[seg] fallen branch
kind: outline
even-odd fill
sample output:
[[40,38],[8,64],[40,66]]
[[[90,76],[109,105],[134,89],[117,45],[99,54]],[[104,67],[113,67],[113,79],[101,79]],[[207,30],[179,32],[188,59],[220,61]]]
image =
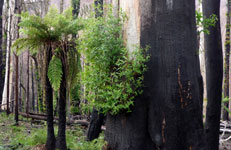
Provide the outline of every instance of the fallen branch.
[[[27,118],[30,118],[38,120],[42,120],[46,121],[47,119],[48,118],[44,115],[34,115],[30,113],[28,114],[21,112],[19,112],[20,115]],[[67,120],[66,124],[69,125],[74,124],[78,124],[84,126],[88,126],[89,124],[89,122],[85,120]],[[58,118],[56,117],[54,117],[54,120],[58,120]]]

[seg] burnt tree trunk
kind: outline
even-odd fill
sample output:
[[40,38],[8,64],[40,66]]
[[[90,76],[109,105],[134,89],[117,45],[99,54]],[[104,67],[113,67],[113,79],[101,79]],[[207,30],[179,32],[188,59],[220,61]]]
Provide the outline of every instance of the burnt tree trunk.
[[[4,39],[3,35],[2,22],[2,17],[3,7],[4,1],[2,0],[0,2],[0,17],[1,15],[0,20],[0,93],[2,96],[4,86],[4,81],[5,73],[4,75],[5,64],[3,60],[4,56],[3,54],[5,53],[4,51],[3,40],[4,42],[3,37]],[[1,95],[0,98],[0,104],[2,104],[2,97]]]
[[91,141],[99,137],[99,135],[101,132],[101,126],[103,125],[104,119],[105,118],[104,114],[100,113],[95,109],[93,109],[93,111],[91,115],[91,118],[89,126],[87,132],[87,140],[90,141]]
[[195,0],[190,1],[180,0],[148,0],[146,1],[138,1],[141,14],[141,31],[140,40],[142,48],[148,45],[151,47],[148,53],[152,55],[148,64],[148,70],[144,76],[144,83],[143,94],[135,98],[134,102],[134,106],[131,113],[123,113],[113,116],[108,113],[106,125],[106,139],[108,143],[107,148],[110,150],[204,150],[202,111],[203,85],[200,71],[199,58],[197,50],[197,37],[195,17]]
[[45,99],[46,103],[47,119],[47,134],[46,149],[49,150],[55,150],[55,141],[56,143],[54,132],[54,127],[53,118],[54,120],[53,113],[53,100],[52,87],[50,83],[47,75],[48,69],[48,65],[51,60],[52,56],[52,50],[51,45],[50,45],[47,50],[46,55],[46,63],[45,68],[46,66],[45,72],[46,70],[45,89]]
[[62,54],[61,58],[62,62],[62,73],[63,71],[62,79],[60,87],[59,105],[58,110],[59,119],[58,126],[58,134],[56,144],[56,148],[63,150],[65,150],[67,149],[66,142],[66,136],[65,132],[66,128],[66,107],[67,87],[66,73],[67,71],[66,67],[67,63],[67,59],[66,52],[61,52]]
[[[225,71],[224,76],[225,74],[224,85],[224,98],[229,98],[229,71],[230,65],[229,67],[230,61],[230,17],[231,13],[230,10],[231,12],[230,6],[231,8],[231,0],[227,0],[227,14],[226,31],[225,48]],[[222,119],[225,120],[229,120],[229,114],[227,110],[225,109],[229,109],[229,101],[227,102],[225,102],[224,105],[226,108],[224,108],[223,109],[223,114]]]
[[209,150],[218,150],[219,148],[219,132],[220,124],[221,108],[222,88],[223,70],[223,66],[222,45],[221,41],[220,18],[220,0],[213,1],[207,0],[203,0],[203,11],[204,15],[207,19],[210,15],[214,14],[217,16],[218,20],[216,23],[215,27],[211,27],[209,28],[210,34],[205,34],[205,57],[206,73],[207,99],[208,99],[206,115],[205,130],[207,145]]

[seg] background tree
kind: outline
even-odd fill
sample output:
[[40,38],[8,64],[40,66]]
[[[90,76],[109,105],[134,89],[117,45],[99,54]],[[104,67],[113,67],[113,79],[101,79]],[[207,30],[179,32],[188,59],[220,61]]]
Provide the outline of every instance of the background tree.
[[[0,78],[1,76],[0,81],[0,94],[2,94],[4,86],[4,74],[5,62],[3,61],[4,55],[3,56],[4,52],[4,50],[3,37],[4,39],[3,32],[4,34],[2,26],[3,22],[2,23],[3,19],[3,16],[2,18],[3,12],[3,7],[4,1],[2,0],[0,2],[0,17],[1,15],[0,20]],[[0,105],[2,101],[2,97],[0,97]]]
[[207,18],[214,14],[217,16],[218,20],[216,23],[215,27],[209,27],[208,31],[209,29],[210,34],[206,34],[204,35],[205,39],[205,55],[206,73],[207,95],[208,102],[207,105],[206,117],[205,128],[206,140],[208,149],[218,150],[219,148],[219,130],[220,126],[221,106],[222,90],[223,68],[222,43],[221,41],[220,18],[220,0],[214,1],[207,0],[203,0],[202,5],[203,3],[203,13],[205,18]]
[[227,102],[224,102],[223,115],[222,119],[225,120],[229,120],[229,110],[228,112],[229,106],[229,79],[230,59],[230,30],[231,24],[230,26],[231,8],[231,0],[227,0],[227,12],[226,16],[227,16],[226,28],[226,32],[225,47],[225,67],[224,78],[225,76],[224,83],[224,98],[228,99],[227,100]]

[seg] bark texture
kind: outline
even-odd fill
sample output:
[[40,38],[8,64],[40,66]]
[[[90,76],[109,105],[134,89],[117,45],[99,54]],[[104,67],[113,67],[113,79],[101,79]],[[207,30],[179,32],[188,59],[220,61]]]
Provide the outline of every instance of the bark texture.
[[[0,17],[0,94],[2,95],[3,90],[4,86],[4,78],[5,74],[4,76],[5,62],[3,60],[4,57],[3,52],[4,54],[3,41],[3,33],[2,22],[3,24],[2,20],[4,20]],[[4,1],[2,0],[0,2],[0,16],[1,16],[2,16],[3,12],[2,14],[3,10],[3,5]],[[0,104],[2,104],[2,98],[0,95]]]
[[58,112],[59,116],[58,131],[58,135],[56,143],[56,147],[62,150],[66,150],[67,149],[66,142],[66,136],[65,132],[66,128],[66,107],[67,87],[66,73],[67,71],[66,67],[67,65],[67,58],[66,51],[67,53],[66,48],[64,53],[62,50],[61,55],[62,65],[62,73],[63,71],[62,79],[60,87],[60,94],[59,103]]
[[[53,114],[53,100],[52,87],[50,83],[47,74],[46,75],[45,80],[45,94],[47,117],[47,137],[46,146],[47,150],[55,150],[55,137],[54,133]],[[47,73],[48,69],[48,65],[52,57],[51,46],[51,44],[49,48],[48,46],[46,57],[47,61],[45,67],[46,67],[46,74]]]
[[218,150],[219,148],[219,132],[220,124],[221,108],[222,88],[223,70],[223,66],[222,45],[221,41],[220,18],[220,0],[213,1],[207,0],[203,0],[203,12],[205,17],[207,18],[211,15],[214,14],[217,16],[218,20],[215,27],[211,27],[209,28],[210,34],[205,34],[205,58],[206,72],[207,94],[208,103],[207,104],[206,118],[205,129],[206,139],[207,145],[209,150]]
[[[231,0],[227,0],[228,4],[227,2],[227,14],[226,31],[225,48],[225,65],[224,78],[225,76],[224,83],[224,98],[229,98],[229,77],[230,61],[230,19],[231,11],[230,13],[231,9],[230,10],[231,6]],[[228,108],[229,108],[229,102],[225,102],[224,105],[227,108],[223,108],[223,112],[222,119],[225,120],[229,120],[229,114],[227,110],[225,109]]]
[[197,48],[197,38],[195,18],[195,1],[175,0],[148,0],[144,1],[138,1],[141,19],[141,26],[140,43],[143,48],[147,45],[151,47],[149,51],[151,57],[148,63],[148,70],[144,76],[144,93],[135,99],[135,103],[131,113],[127,114],[119,114],[115,116],[108,115],[106,124],[107,128],[106,133],[106,139],[108,143],[107,149],[110,150],[195,150],[204,150],[202,111],[203,86],[202,79],[200,72],[199,59]]
[[101,132],[101,127],[103,124],[105,116],[97,111],[96,109],[93,109],[93,111],[91,115],[91,119],[90,124],[88,128],[87,135],[87,140],[91,141],[99,137],[99,135]]

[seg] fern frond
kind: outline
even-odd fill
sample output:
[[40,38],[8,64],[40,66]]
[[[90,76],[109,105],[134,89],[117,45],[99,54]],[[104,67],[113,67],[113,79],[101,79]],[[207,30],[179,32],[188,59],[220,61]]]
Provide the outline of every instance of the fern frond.
[[48,69],[48,74],[47,72],[48,77],[53,89],[56,91],[58,91],[60,87],[61,82],[63,73],[62,70],[62,63],[60,59],[58,57],[54,56],[53,56],[51,61],[50,61]]

